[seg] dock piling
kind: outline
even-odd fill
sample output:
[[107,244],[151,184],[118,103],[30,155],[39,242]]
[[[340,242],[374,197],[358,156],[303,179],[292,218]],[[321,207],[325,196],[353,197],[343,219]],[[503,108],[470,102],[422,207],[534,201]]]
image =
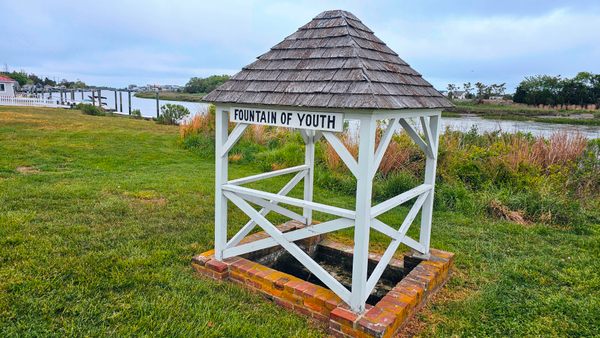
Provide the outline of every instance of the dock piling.
[[160,92],[156,91],[156,117],[159,118],[160,114],[159,105],[160,107],[159,100],[159,93]]

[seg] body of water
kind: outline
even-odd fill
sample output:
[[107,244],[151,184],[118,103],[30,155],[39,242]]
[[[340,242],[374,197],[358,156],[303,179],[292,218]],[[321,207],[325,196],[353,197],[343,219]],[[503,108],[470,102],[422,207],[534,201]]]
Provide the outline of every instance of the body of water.
[[484,119],[479,116],[470,114],[459,117],[442,118],[442,124],[444,129],[448,127],[454,130],[467,131],[474,127],[481,133],[499,130],[506,132],[528,132],[535,136],[540,136],[547,137],[558,131],[563,131],[578,132],[589,139],[600,138],[600,126],[576,125],[547,123],[528,121],[518,121],[502,120]]
[[[139,109],[143,117],[156,117],[156,100],[135,97],[132,91],[131,98],[131,106],[132,110]],[[164,100],[159,100],[159,106],[161,106],[168,103],[181,105],[189,109],[192,114],[201,113],[207,111],[208,104],[204,103],[196,102],[170,101]],[[103,107],[113,110],[115,109],[115,96],[114,91],[102,90],[101,95],[107,99],[102,99],[103,105]],[[128,97],[127,92],[122,92],[123,113],[128,114],[129,110],[128,103]],[[81,101],[82,99],[81,92],[75,92],[75,101]],[[84,92],[83,96],[85,100],[90,100],[91,92]],[[117,111],[121,111],[120,106],[119,92],[117,92]],[[60,93],[53,93],[52,99],[60,99]],[[70,93],[67,96],[67,100],[71,99]],[[44,97],[48,97],[47,93]]]
[[[500,130],[506,132],[528,132],[535,136],[540,136],[547,137],[558,131],[563,131],[578,132],[590,139],[596,138],[600,138],[600,126],[590,126],[546,123],[527,121],[518,121],[502,120],[484,119],[477,115],[468,114],[457,117],[442,118],[442,125],[443,129],[448,127],[454,130],[468,131],[475,127],[480,133]],[[132,109],[139,109],[143,117],[156,117],[156,99],[137,98],[132,94]],[[159,105],[161,106],[168,103],[181,105],[189,109],[192,115],[206,112],[209,104],[197,102],[172,101],[160,100]],[[106,103],[105,107],[109,109],[115,109],[115,97],[113,91],[103,90],[101,95],[106,98],[101,101]],[[127,93],[123,91],[123,113],[128,114],[128,102]],[[350,125],[351,132],[355,132],[358,125],[351,122]],[[81,93],[77,92],[74,97],[76,101],[81,101]],[[84,97],[87,101],[92,92],[84,92]],[[53,93],[53,99],[59,98],[61,94]],[[413,125],[419,127],[418,121],[413,121]],[[117,102],[119,102],[118,91],[117,93]],[[116,110],[120,110],[119,104]]]

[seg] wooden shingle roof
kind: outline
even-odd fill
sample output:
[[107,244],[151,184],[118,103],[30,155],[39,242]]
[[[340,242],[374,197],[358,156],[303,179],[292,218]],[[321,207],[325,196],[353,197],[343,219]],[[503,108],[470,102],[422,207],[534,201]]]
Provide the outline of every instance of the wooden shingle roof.
[[451,103],[418,73],[405,62],[354,15],[342,10],[325,11],[276,45],[219,87],[204,97],[203,101],[215,103],[286,106],[293,107],[362,109],[388,109],[437,108],[452,107]]

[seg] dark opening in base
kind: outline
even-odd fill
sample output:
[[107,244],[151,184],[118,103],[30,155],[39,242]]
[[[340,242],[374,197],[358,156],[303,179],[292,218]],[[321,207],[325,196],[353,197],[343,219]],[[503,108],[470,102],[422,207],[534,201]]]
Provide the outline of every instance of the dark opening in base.
[[[326,243],[320,243],[306,244],[296,243],[322,267],[341,283],[345,287],[351,291],[352,271],[352,254],[330,246]],[[291,275],[314,284],[326,287],[323,283],[290,254],[282,248],[278,248],[274,250],[263,250],[250,254],[246,258],[271,268]],[[406,271],[401,261],[394,260],[387,267],[367,300],[367,304],[374,305],[378,302],[410,271]],[[368,270],[369,276],[379,261],[369,259]]]

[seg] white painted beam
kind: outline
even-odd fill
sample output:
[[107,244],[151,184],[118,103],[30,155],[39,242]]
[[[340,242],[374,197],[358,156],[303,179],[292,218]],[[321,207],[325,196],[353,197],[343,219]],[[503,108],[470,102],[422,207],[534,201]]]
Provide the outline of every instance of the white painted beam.
[[301,215],[295,212],[281,206],[273,202],[268,201],[251,195],[243,194],[237,194],[247,201],[262,207],[265,209],[272,211],[294,220],[304,223],[306,222],[306,219]]
[[249,188],[227,184],[223,186],[223,190],[241,194],[252,195],[265,199],[301,207],[304,208],[306,207],[318,211],[350,219],[354,219],[355,215],[354,211],[319,203],[306,201],[300,199],[284,196]]
[[301,165],[283,169],[272,171],[254,175],[236,179],[226,182],[229,184],[237,185],[241,185],[261,180],[279,176],[301,171],[309,170],[309,166],[305,164],[306,165]]
[[[233,236],[231,240],[226,244],[225,249],[230,248],[238,244],[244,237],[250,233],[256,224],[252,219],[243,226],[237,234]],[[304,172],[299,172],[276,194],[281,195],[287,195],[304,177]],[[261,215],[265,216],[271,211],[264,208],[259,211]],[[271,203],[277,204],[277,202],[270,200]]]
[[[305,131],[306,136],[305,145],[305,166],[308,168],[305,172],[303,197],[305,201],[313,202],[314,171],[315,163],[315,131],[309,131]],[[303,211],[303,215],[305,218],[305,224],[308,225],[312,224],[312,209],[304,207]]]
[[371,176],[374,177],[380,165],[384,155],[392,139],[395,132],[399,126],[398,119],[390,119],[388,125],[384,134],[380,140],[379,144],[376,151],[374,159],[374,165],[373,170]]
[[418,186],[400,194],[392,198],[378,204],[372,207],[371,212],[371,217],[373,218],[378,216],[401,204],[418,196],[429,192],[432,188],[431,184],[422,184]]
[[404,129],[417,145],[421,150],[427,154],[429,154],[428,146],[427,145],[420,136],[414,128],[404,119],[400,119],[399,122]]
[[358,178],[358,165],[356,160],[342,142],[334,133],[330,132],[323,132],[323,135],[326,139],[331,145],[354,176]]
[[215,259],[222,260],[222,254],[227,242],[227,199],[223,194],[222,188],[228,179],[228,150],[224,149],[228,138],[228,112],[221,107],[216,107],[216,122],[215,145],[215,171]]
[[348,290],[294,243],[288,241],[280,231],[276,227],[241,198],[231,193],[227,193],[227,198],[233,202],[239,208],[256,222],[266,232],[278,243],[302,264],[343,300],[348,301],[350,297],[350,293]]
[[426,140],[427,146],[428,144],[428,152],[430,157],[436,157],[437,154],[436,143],[432,135],[431,130],[429,124],[429,120],[431,120],[427,117],[420,117],[421,124]]
[[435,185],[437,162],[437,151],[439,140],[439,135],[441,127],[441,112],[438,112],[438,115],[430,116],[428,130],[430,130],[431,138],[429,142],[431,146],[429,147],[431,154],[426,158],[424,183],[431,185],[431,192],[428,194],[423,206],[421,217],[421,224],[419,241],[425,250],[424,254],[428,254],[430,245],[431,227],[433,211],[433,200]]
[[[296,241],[315,236],[321,234],[328,233],[350,227],[353,225],[353,220],[342,218],[313,225],[300,229],[284,233],[283,236],[290,242]],[[279,245],[279,243],[272,238],[263,239],[239,245],[225,250],[224,255],[225,258],[233,257]]]
[[[394,235],[391,242],[375,268],[372,272],[367,282],[367,286],[366,287],[367,293],[364,299],[366,302],[366,300],[385,270],[389,262],[398,248],[406,234],[410,226],[416,217],[424,202],[427,196],[428,195],[421,195],[412,207],[407,215],[400,228],[396,231],[394,231]],[[387,227],[392,228],[377,219],[372,219],[373,223],[371,224],[377,224],[378,228]]]
[[234,128],[228,138],[224,145],[222,146],[221,151],[220,153],[216,153],[221,156],[225,156],[231,149],[239,139],[243,133],[249,125],[247,124],[242,123],[238,123]]
[[352,267],[352,290],[350,302],[350,306],[352,310],[358,313],[363,313],[365,309],[367,273],[369,250],[369,242],[372,200],[372,173],[374,169],[375,136],[376,130],[376,120],[374,116],[365,116],[360,120],[359,139],[358,170],[356,174],[357,181],[356,202],[355,206],[356,216],[354,234],[353,264]]

